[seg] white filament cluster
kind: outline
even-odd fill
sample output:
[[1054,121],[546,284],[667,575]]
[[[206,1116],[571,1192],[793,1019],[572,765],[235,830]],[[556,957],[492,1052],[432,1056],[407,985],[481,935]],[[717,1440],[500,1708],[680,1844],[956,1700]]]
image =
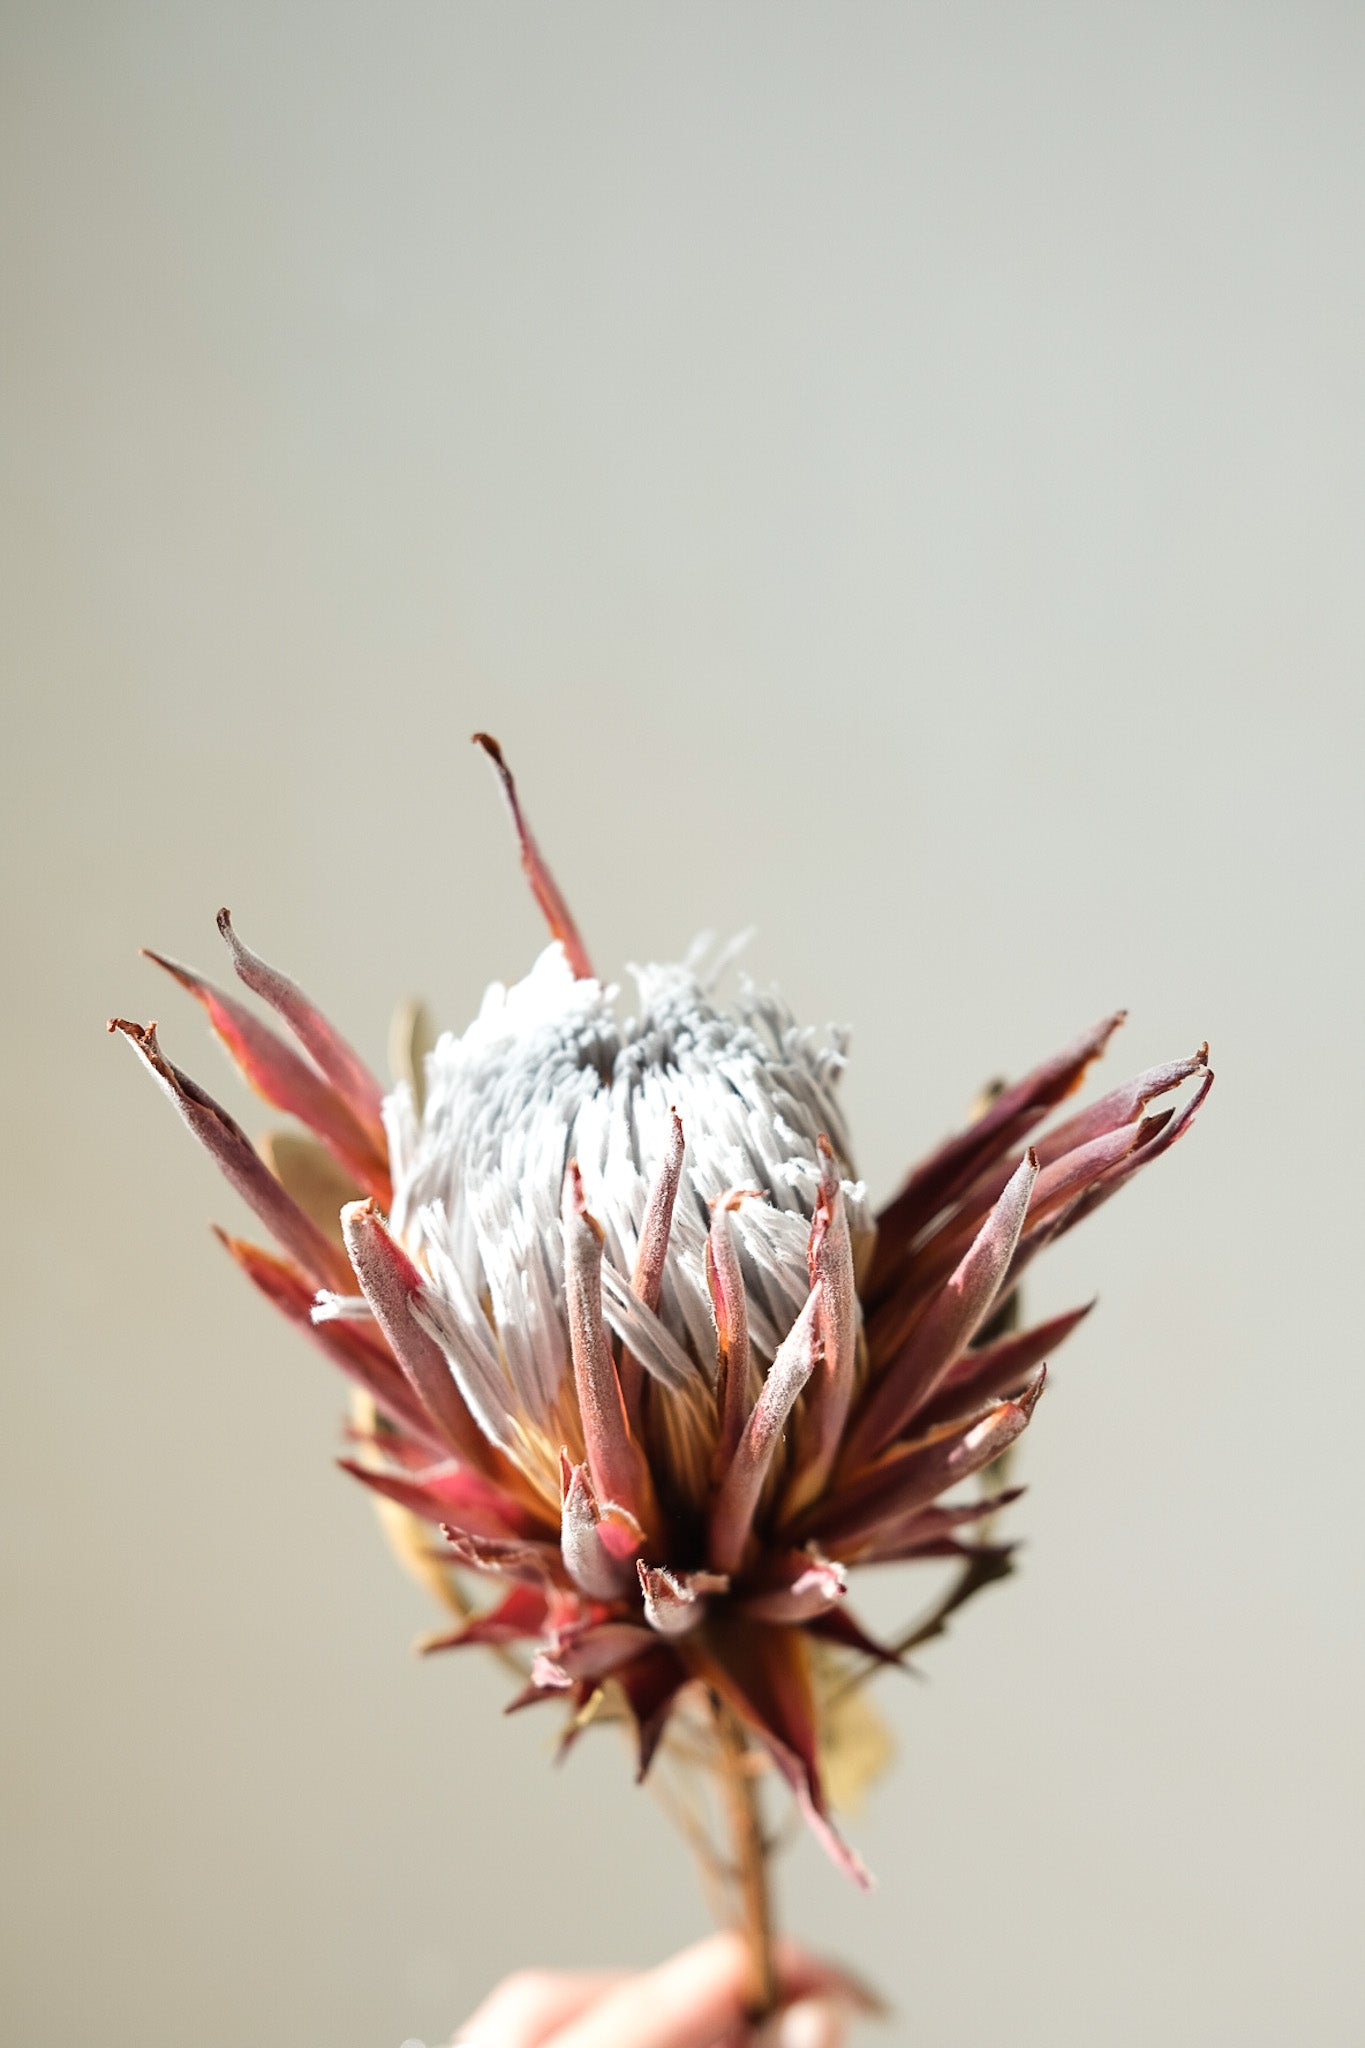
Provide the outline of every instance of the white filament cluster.
[[[849,1148],[834,1089],[844,1058],[844,1043],[799,1028],[781,1002],[746,985],[735,1000],[722,1005],[698,962],[633,969],[640,1015],[623,1023],[616,1014],[617,988],[574,977],[557,943],[543,952],[524,981],[488,989],[477,1018],[461,1037],[444,1034],[428,1060],[426,1101],[420,1120],[405,1085],[390,1095],[385,1108],[394,1183],[393,1227],[427,1266],[447,1334],[462,1333],[486,1361],[492,1335],[508,1414],[544,1423],[569,1363],[560,1203],[567,1163],[577,1159],[589,1210],[604,1231],[604,1313],[648,1369],[665,1384],[714,1369],[716,1338],[703,1264],[711,1201],[732,1187],[753,1187],[767,1198],[742,1202],[734,1213],[755,1354],[767,1363],[808,1293],[806,1246],[819,1183],[816,1137],[824,1132],[846,1165]],[[648,1196],[666,1152],[674,1109],[681,1118],[686,1148],[658,1317],[635,1304],[628,1285]],[[854,1232],[865,1218],[862,1185],[844,1182]]]

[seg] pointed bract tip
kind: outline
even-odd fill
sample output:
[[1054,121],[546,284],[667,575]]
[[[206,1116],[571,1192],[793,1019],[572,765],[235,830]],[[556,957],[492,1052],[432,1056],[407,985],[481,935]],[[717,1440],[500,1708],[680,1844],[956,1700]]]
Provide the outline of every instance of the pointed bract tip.
[[183,987],[193,990],[204,986],[202,979],[187,968],[155,950],[144,946],[139,948],[139,956],[153,963],[167,973]]
[[477,732],[471,737],[491,761],[500,779],[519,845],[524,873],[554,939],[561,944],[572,973],[579,979],[593,979],[593,970],[580,934],[567,904],[542,856],[522,810],[514,779],[498,742],[489,733]]
[[1128,1006],[1121,1006],[1098,1021],[1086,1038],[1075,1043],[1090,1047],[1090,1058],[1097,1058],[1105,1052],[1114,1033],[1126,1023],[1129,1015]]
[[1045,1389],[1048,1379],[1048,1367],[1045,1362],[1038,1369],[1036,1377],[1016,1396],[1012,1405],[1022,1411],[1026,1420],[1030,1419]]

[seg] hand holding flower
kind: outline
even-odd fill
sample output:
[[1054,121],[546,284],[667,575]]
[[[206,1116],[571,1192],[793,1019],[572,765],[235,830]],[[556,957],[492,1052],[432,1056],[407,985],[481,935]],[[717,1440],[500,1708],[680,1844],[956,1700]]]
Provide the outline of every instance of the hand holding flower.
[[844,1973],[787,1943],[777,1944],[775,1959],[781,2008],[758,2029],[744,2014],[750,1963],[739,1940],[721,1934],[693,1946],[654,1969],[642,1973],[525,1971],[503,1981],[454,2038],[458,2048],[843,2048],[851,2015],[880,2013],[879,2002]]

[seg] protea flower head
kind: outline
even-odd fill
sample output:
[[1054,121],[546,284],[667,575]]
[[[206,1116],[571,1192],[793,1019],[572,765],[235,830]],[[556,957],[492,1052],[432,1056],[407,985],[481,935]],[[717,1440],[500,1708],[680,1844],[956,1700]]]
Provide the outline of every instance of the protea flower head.
[[[798,1027],[778,999],[747,988],[727,1002],[716,991],[724,960],[635,969],[636,1014],[622,1022],[616,989],[601,982],[529,831],[497,745],[479,735],[504,781],[529,879],[553,938],[520,984],[492,987],[465,1034],[439,1038],[416,1084],[382,1088],[306,997],[218,919],[239,980],[286,1025],[292,1044],[246,1005],[173,962],[159,961],[198,1001],[254,1089],[313,1134],[257,1149],[222,1108],[163,1055],[154,1028],[115,1022],[278,1247],[223,1239],[252,1282],[314,1339],[364,1394],[347,1468],[424,1538],[409,1549],[461,1618],[427,1647],[482,1644],[522,1650],[524,1686],[513,1703],[567,1700],[573,1729],[606,1687],[634,1718],[642,1776],[678,1703],[704,1687],[767,1752],[836,1861],[862,1874],[827,1818],[813,1664],[828,1649],[888,1658],[850,1612],[849,1570],[885,1562],[958,1556],[988,1578],[1005,1554],[976,1532],[1013,1494],[957,1489],[998,1459],[1033,1417],[1050,1357],[1087,1311],[1078,1309],[1029,1329],[1004,1328],[1000,1308],[1033,1258],[1182,1136],[1212,1083],[1205,1050],[1150,1070],[1038,1133],[1107,1045],[1120,1011],[1011,1086],[918,1166],[880,1214],[870,1211],[837,1100],[844,1044]],[[457,1588],[473,1573],[493,1581],[495,1598],[472,1612]]]

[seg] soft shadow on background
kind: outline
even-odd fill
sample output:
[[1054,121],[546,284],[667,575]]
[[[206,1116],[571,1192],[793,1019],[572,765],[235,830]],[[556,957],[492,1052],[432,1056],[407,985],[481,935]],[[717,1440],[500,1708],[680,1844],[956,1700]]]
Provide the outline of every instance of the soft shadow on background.
[[972,7],[9,6],[2,23],[4,834],[6,882],[5,1997],[14,2041],[136,2048],[371,2048],[437,2038],[515,1963],[652,1959],[704,1925],[689,1864],[607,1733],[552,1770],[544,1720],[502,1721],[496,1669],[409,1655],[428,1610],[385,1555],[360,1492],[333,1469],[343,1398],[322,1364],[248,1294],[204,1227],[235,1209],[103,1018],[159,1016],[167,1048],[256,1123],[191,1006],[135,956],[145,942],[220,974],[218,904],[381,1059],[390,1007],[419,990],[455,1026],[542,942],[472,728],[501,737],[596,956],[614,968],[752,923],[751,965],[809,1018],[853,1027],[847,1094],[863,1170],[879,1194],[997,1070],[1017,1071],[1120,1001],[1132,1010],[1108,1077],[1210,1040],[1220,1081],[1192,1140],[1034,1271],[1040,1314],[1100,1292],[1024,1447],[1023,1575],[967,1612],[915,1681],[879,1685],[901,1755],[853,1835],[882,1882],[865,1902],[801,1844],[780,1872],[789,1924],[863,1965],[898,2001],[894,2041],[1047,2048],[1358,2042],[1365,1793],[1358,1268],[1365,486],[1365,16],[1353,6]]

